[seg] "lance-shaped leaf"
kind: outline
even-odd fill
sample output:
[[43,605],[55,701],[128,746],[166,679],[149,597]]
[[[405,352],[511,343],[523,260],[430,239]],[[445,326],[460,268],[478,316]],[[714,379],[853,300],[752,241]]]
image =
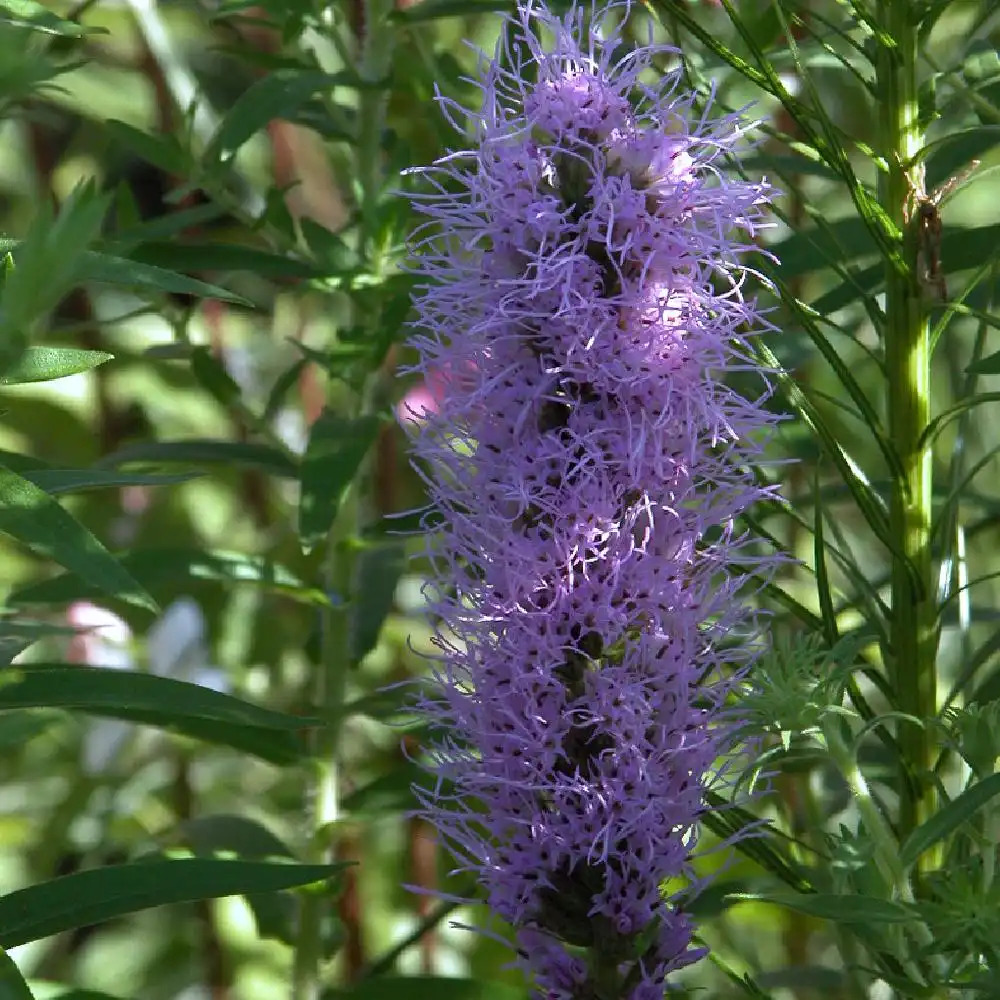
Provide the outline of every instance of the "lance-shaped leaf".
[[83,871],[41,883],[0,897],[0,945],[9,948],[78,927],[88,926],[151,907],[247,893],[283,890],[329,879],[345,865],[306,865],[287,863],[195,858],[146,860]]
[[0,378],[0,384],[12,385],[53,380],[86,371],[111,359],[113,355],[102,351],[36,346],[27,348],[4,372]]
[[66,511],[42,489],[7,468],[0,466],[0,531],[20,541],[33,550],[52,559],[76,574],[94,588],[113,595],[129,603],[155,611],[157,606],[152,598],[107,550],[95,536]]
[[318,725],[318,720],[276,712],[192,683],[146,673],[62,664],[33,664],[8,667],[0,684],[0,712],[36,708],[60,708],[172,730],[200,740],[234,747],[275,763],[289,763],[307,756],[300,730]]
[[301,470],[301,490],[299,520],[299,536],[304,550],[309,551],[323,539],[335,520],[342,501],[364,458],[377,435],[381,422],[377,416],[364,416],[353,420],[340,417],[325,409],[313,425]]

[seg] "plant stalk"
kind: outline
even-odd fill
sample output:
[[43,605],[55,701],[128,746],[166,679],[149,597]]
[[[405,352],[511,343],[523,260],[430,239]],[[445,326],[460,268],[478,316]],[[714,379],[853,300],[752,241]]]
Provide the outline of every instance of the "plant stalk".
[[[889,436],[901,463],[901,474],[893,481],[890,511],[892,544],[890,650],[889,675],[898,710],[920,721],[900,723],[899,743],[901,748],[900,809],[897,834],[901,840],[936,812],[936,789],[932,775],[935,752],[932,729],[925,723],[937,714],[936,666],[937,632],[931,541],[932,507],[932,453],[923,436],[930,420],[930,326],[922,272],[931,264],[921,246],[920,202],[924,195],[922,169],[914,161],[924,142],[918,107],[916,6],[908,0],[878,0],[878,21],[886,35],[876,65],[882,147],[888,169],[880,175],[878,196],[882,207],[902,234],[898,253],[886,261],[886,318],[885,343]],[[925,868],[938,865],[933,851],[921,859]]]
[[[370,467],[366,462],[343,504],[328,543],[324,582],[333,603],[322,615],[321,661],[317,677],[316,704],[325,722],[316,739],[314,799],[311,832],[311,860],[322,863],[335,861],[335,825],[340,818],[339,762],[341,725],[349,659],[350,605],[353,596],[355,549],[352,543],[371,488]],[[384,172],[382,141],[387,101],[387,89],[374,86],[360,89],[356,165],[361,223],[358,248],[370,274],[379,275],[383,269],[382,250],[378,241],[380,199]],[[293,968],[292,1000],[320,1000],[323,985],[325,922],[333,918],[328,889],[322,893],[303,894]],[[388,18],[393,9],[392,0],[361,0],[359,76],[368,83],[380,84],[389,74],[394,37]],[[360,413],[371,413],[382,377],[377,370],[368,377],[358,403]],[[376,332],[379,315],[365,315],[359,307],[359,312]]]

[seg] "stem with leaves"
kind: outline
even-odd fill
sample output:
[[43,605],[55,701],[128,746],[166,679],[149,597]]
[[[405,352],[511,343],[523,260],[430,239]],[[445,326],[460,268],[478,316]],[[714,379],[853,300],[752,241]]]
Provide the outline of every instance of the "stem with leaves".
[[934,813],[936,793],[932,773],[936,751],[929,722],[936,714],[936,658],[937,636],[931,544],[932,506],[931,448],[924,433],[930,421],[930,328],[919,275],[918,223],[912,210],[924,189],[916,159],[924,140],[918,107],[916,6],[908,0],[877,0],[877,22],[883,30],[876,68],[883,150],[886,167],[879,180],[879,201],[900,233],[899,252],[888,256],[886,264],[886,312],[885,343],[889,436],[902,468],[893,481],[890,516],[892,547],[892,604],[890,634],[890,678],[898,709],[913,720],[901,723],[900,739],[903,765],[898,836],[902,839]]
[[[350,651],[350,609],[354,594],[355,540],[371,489],[370,469],[365,462],[345,499],[327,543],[324,578],[331,605],[322,613],[320,662],[315,687],[316,706],[325,722],[316,739],[314,799],[309,860],[325,863],[335,861],[335,825],[340,818],[340,738]],[[368,273],[378,277],[384,265],[378,240],[379,220],[378,213],[384,173],[382,142],[388,90],[381,86],[389,72],[394,39],[388,17],[393,8],[389,0],[364,0],[361,26],[359,74],[366,85],[359,90],[358,133],[355,138],[355,160],[361,223],[357,249]],[[324,926],[333,917],[328,896],[309,892],[303,895],[293,969],[292,1000],[319,1000],[323,989]],[[345,420],[371,413],[377,407],[385,374],[377,370],[366,379],[354,413],[344,413]],[[358,301],[359,318],[370,325],[374,336],[378,328],[378,309],[365,314]]]

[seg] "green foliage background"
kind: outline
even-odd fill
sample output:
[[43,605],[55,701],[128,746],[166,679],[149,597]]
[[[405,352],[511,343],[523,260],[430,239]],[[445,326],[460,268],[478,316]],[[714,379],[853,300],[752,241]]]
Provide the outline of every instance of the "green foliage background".
[[[406,998],[518,1000],[526,994],[502,944],[451,925],[484,921],[485,914],[405,891],[403,882],[463,894],[425,824],[407,817],[420,733],[400,711],[403,693],[382,687],[420,674],[430,628],[421,613],[419,539],[400,540],[390,516],[423,503],[392,410],[413,383],[399,377],[411,280],[398,268],[412,224],[400,172],[458,143],[433,103],[434,91],[467,100],[476,57],[464,37],[492,51],[504,5],[451,0],[398,3],[59,4],[0,0],[0,247],[7,255],[0,312],[0,653],[8,667],[0,682],[0,942],[17,961],[0,966],[0,998]],[[690,84],[763,118],[762,141],[735,167],[783,189],[768,242],[780,295],[767,344],[788,372],[779,403],[788,413],[774,467],[789,505],[760,512],[756,525],[803,561],[772,584],[776,637],[810,634],[876,663],[891,569],[878,532],[894,473],[879,433],[886,411],[881,321],[886,250],[872,215],[880,149],[872,62],[883,5],[823,1],[660,2],[652,5],[660,37],[678,43]],[[933,413],[950,413],[933,445],[941,624],[939,702],[988,705],[998,699],[996,553],[1000,482],[989,390],[995,377],[1000,115],[1000,21],[990,0],[924,4],[921,106],[928,126],[927,192],[977,166],[974,179],[941,205],[940,257],[952,307],[934,306]],[[694,906],[714,955],[683,978],[689,996],[801,998],[859,996],[857,913],[748,898],[814,889],[801,875],[828,829],[842,860],[859,817],[856,791],[817,748],[797,702],[785,700],[791,720],[773,739],[774,792],[760,807],[782,835],[748,848]],[[121,615],[132,637],[99,656],[131,658],[132,671],[85,667],[66,614],[84,601]],[[895,763],[873,728],[855,747],[871,782],[892,791]],[[855,690],[885,714],[895,707],[871,670]],[[967,919],[958,905],[925,916],[931,929]],[[86,764],[94,739],[117,741],[102,767]],[[988,909],[976,931],[988,942],[998,922]],[[955,830],[974,810],[968,803],[942,829]],[[924,826],[925,850],[944,836]],[[981,778],[995,777],[988,747]]]

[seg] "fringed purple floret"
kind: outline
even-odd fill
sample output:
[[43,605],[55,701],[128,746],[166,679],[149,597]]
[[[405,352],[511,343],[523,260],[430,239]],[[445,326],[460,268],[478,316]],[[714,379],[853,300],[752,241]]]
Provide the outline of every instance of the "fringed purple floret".
[[726,177],[719,162],[743,134],[738,117],[701,118],[673,75],[645,83],[656,47],[621,53],[618,33],[602,34],[579,9],[562,19],[531,4],[513,20],[514,44],[481,69],[482,111],[466,111],[442,101],[459,128],[474,127],[474,149],[449,155],[423,172],[431,190],[413,199],[430,221],[419,232],[413,268],[423,280],[416,295],[418,370],[437,385],[438,405],[412,424],[413,455],[444,525],[430,539],[432,613],[440,623],[432,682],[418,706],[441,734],[427,761],[438,781],[418,792],[423,812],[444,835],[464,868],[475,871],[492,909],[516,929],[520,960],[545,1000],[661,1000],[669,974],[699,958],[689,921],[660,890],[665,881],[687,877],[707,786],[720,780],[720,761],[733,751],[734,727],[723,705],[756,654],[755,621],[746,596],[747,574],[765,571],[768,561],[735,526],[737,517],[763,496],[751,471],[774,420],[760,400],[745,399],[722,382],[723,374],[755,368],[744,338],[766,326],[743,290],[746,268],[739,260],[758,230],[768,189]]

